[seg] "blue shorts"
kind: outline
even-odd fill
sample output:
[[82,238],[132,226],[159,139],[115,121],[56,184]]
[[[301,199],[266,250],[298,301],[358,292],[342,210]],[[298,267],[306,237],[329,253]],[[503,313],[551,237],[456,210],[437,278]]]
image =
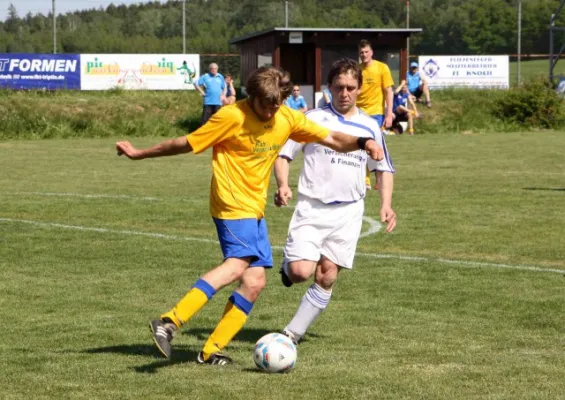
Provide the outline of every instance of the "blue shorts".
[[268,236],[267,225],[265,219],[245,219],[229,220],[213,218],[216,226],[217,232],[224,258],[238,258],[251,257],[251,267],[260,267],[271,268],[273,265],[272,251]]
[[384,115],[382,114],[378,115],[371,115],[371,117],[377,121],[380,127],[382,127],[384,123]]

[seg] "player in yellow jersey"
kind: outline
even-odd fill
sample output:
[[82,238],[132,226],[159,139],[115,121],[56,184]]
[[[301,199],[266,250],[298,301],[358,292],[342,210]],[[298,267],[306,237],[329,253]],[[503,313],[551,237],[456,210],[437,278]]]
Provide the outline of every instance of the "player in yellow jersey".
[[204,274],[172,309],[150,323],[154,341],[161,352],[167,358],[171,358],[171,341],[176,331],[203,307],[220,289],[237,281],[240,283],[230,296],[222,317],[197,357],[199,363],[222,365],[233,362],[222,351],[245,324],[248,315],[266,283],[266,269],[273,266],[272,255],[264,214],[268,185],[272,167],[282,146],[290,138],[297,142],[318,142],[339,152],[348,152],[364,148],[372,159],[381,160],[385,157],[382,149],[373,139],[356,137],[339,132],[331,131],[308,120],[304,114],[282,105],[291,92],[293,86],[288,73],[274,67],[261,67],[250,76],[246,87],[249,97],[223,108],[211,117],[207,123],[190,135],[168,140],[146,149],[139,150],[126,141],[116,143],[117,152],[135,160],[193,152],[198,153],[213,147],[213,171],[210,198],[210,209],[216,228],[224,258],[223,263]]
[[[361,40],[358,47],[363,79],[363,84],[360,92],[358,96],[356,105],[363,111],[375,119],[381,127],[383,126],[387,129],[391,127],[394,118],[393,107],[393,101],[394,97],[393,88],[394,84],[389,67],[384,63],[374,60],[372,47],[369,41],[365,40]],[[367,169],[366,185],[368,190],[371,187],[369,172]],[[385,101],[386,103],[386,117],[385,114]]]

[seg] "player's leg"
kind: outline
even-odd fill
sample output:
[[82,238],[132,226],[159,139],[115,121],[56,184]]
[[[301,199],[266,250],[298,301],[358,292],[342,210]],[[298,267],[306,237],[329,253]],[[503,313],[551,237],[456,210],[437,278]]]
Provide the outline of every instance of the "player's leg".
[[307,290],[305,294],[302,298],[299,306],[294,316],[288,325],[284,328],[283,332],[292,339],[295,344],[303,337],[309,327],[327,307],[331,298],[332,292],[332,288],[337,279],[339,268],[336,264],[327,258],[322,256],[317,266],[315,281]]
[[213,106],[207,105],[203,105],[203,109],[201,119],[201,125],[204,125],[209,119],[212,116],[213,112]]
[[170,343],[176,330],[186,323],[214,296],[216,292],[225,286],[240,280],[244,273],[251,263],[259,258],[257,248],[246,243],[256,241],[257,231],[257,223],[256,219],[224,220],[214,218],[218,236],[224,257],[224,263],[203,275],[180,301],[169,311],[161,315],[159,319],[151,322],[151,329],[153,333],[153,338],[157,346],[163,355],[168,358],[172,355]]
[[245,223],[246,231],[238,237],[257,255],[243,273],[238,287],[229,298],[222,316],[218,324],[206,342],[202,351],[198,357],[198,362],[203,363],[223,365],[231,362],[230,358],[221,352],[231,341],[236,334],[241,330],[266,283],[266,277],[265,268],[271,268],[273,264],[271,246],[268,239],[267,226],[265,220],[251,220]]
[[160,318],[152,321],[150,325],[155,343],[160,351],[165,357],[170,358],[171,354],[171,342],[177,330],[191,319],[215,294],[220,289],[240,279],[246,269],[249,265],[251,258],[228,258],[219,266],[213,269],[200,278],[179,302],[169,311],[160,316]]
[[285,246],[282,265],[280,270],[282,283],[287,287],[291,286],[295,283],[303,282],[311,277],[321,255],[320,250],[325,229],[332,229],[328,223],[328,219],[323,210],[319,209],[320,202],[301,196],[298,201],[289,225],[289,229]]
[[266,283],[266,276],[265,269],[261,267],[249,267],[243,275],[239,286],[231,295],[220,320],[216,327],[206,342],[201,353],[198,356],[198,362],[223,365],[231,362],[231,359],[222,353],[223,350],[243,327],[247,320],[248,316]]
[[421,86],[421,90],[425,97],[426,104],[429,108],[430,107],[432,106],[431,101],[429,90],[429,88],[427,82],[423,82],[423,83]]
[[409,135],[414,135],[414,125],[413,120],[414,122],[414,116],[413,111],[409,110],[406,115],[406,116],[408,120],[409,131]]
[[315,282],[309,287],[301,301],[299,308],[291,322],[284,328],[289,337],[293,337],[298,341],[304,335],[308,328],[327,307],[332,295],[332,289],[341,268],[352,269],[357,242],[361,231],[364,208],[364,204],[362,200],[354,203],[339,205],[325,212],[328,219],[333,228],[330,234],[325,235],[321,248],[321,257],[316,272]]

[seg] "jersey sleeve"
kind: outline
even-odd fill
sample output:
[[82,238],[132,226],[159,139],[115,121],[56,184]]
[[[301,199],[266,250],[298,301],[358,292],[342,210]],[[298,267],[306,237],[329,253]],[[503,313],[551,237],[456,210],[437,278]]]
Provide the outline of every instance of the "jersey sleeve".
[[301,151],[304,145],[295,141],[291,139],[289,139],[282,148],[279,154],[279,157],[283,157],[288,159],[289,160],[293,160],[298,152]]
[[301,112],[292,110],[291,112],[293,117],[290,138],[295,141],[302,143],[319,142],[325,139],[329,135],[330,131],[329,129],[325,128],[310,120]]
[[216,144],[236,136],[240,125],[239,119],[227,108],[222,108],[217,112],[204,125],[192,133],[187,135],[187,139],[195,154],[202,152]]
[[198,80],[197,83],[198,86],[203,86],[205,83],[204,79],[204,75],[201,75]]
[[300,108],[307,108],[307,106],[306,102],[304,98],[301,98],[301,103]]
[[378,161],[368,158],[367,162],[367,166],[370,172],[375,172],[373,171],[395,173],[395,169],[389,154],[384,137],[381,133],[380,138],[377,135],[376,139],[377,143],[383,147],[384,153],[384,160]]
[[394,86],[394,82],[391,73],[390,69],[387,64],[383,64],[382,81],[382,88],[385,89]]

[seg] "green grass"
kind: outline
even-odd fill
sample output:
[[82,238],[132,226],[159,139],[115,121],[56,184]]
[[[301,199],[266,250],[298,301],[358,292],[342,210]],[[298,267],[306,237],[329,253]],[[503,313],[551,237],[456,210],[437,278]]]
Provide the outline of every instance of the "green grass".
[[[269,283],[247,324],[228,349],[238,364],[223,369],[194,364],[195,356],[220,317],[229,291],[221,291],[174,341],[174,360],[161,360],[153,346],[146,322],[170,308],[201,274],[222,260],[214,231],[208,210],[211,153],[134,162],[114,156],[114,138],[0,142],[0,305],[2,310],[0,352],[2,398],[173,399],[334,399],[549,399],[562,398],[565,392],[564,367],[563,274],[544,270],[565,270],[565,175],[563,131],[480,135],[425,135],[390,137],[388,143],[397,169],[394,202],[400,223],[393,234],[376,233],[360,240],[355,270],[341,275],[331,304],[299,347],[298,366],[288,375],[267,375],[255,371],[251,357],[254,342],[264,333],[281,329],[291,318],[306,286],[283,289],[275,269],[269,272]],[[266,209],[272,244],[282,246],[292,209]],[[378,218],[378,192],[367,193],[366,216]],[[134,144],[149,145],[160,138],[134,139]],[[169,237],[140,236],[136,232],[165,234]],[[130,197],[79,197],[86,194]],[[280,248],[275,249],[275,264],[280,263]],[[293,167],[294,178],[299,170],[298,161]]]
[[[520,64],[520,70],[521,80],[523,81],[540,77],[547,79],[549,79],[549,57],[544,59],[534,60],[522,60]],[[510,84],[514,86],[517,82],[517,62],[510,62]],[[561,60],[555,65],[554,73],[556,76],[561,75],[565,75],[565,60]]]

